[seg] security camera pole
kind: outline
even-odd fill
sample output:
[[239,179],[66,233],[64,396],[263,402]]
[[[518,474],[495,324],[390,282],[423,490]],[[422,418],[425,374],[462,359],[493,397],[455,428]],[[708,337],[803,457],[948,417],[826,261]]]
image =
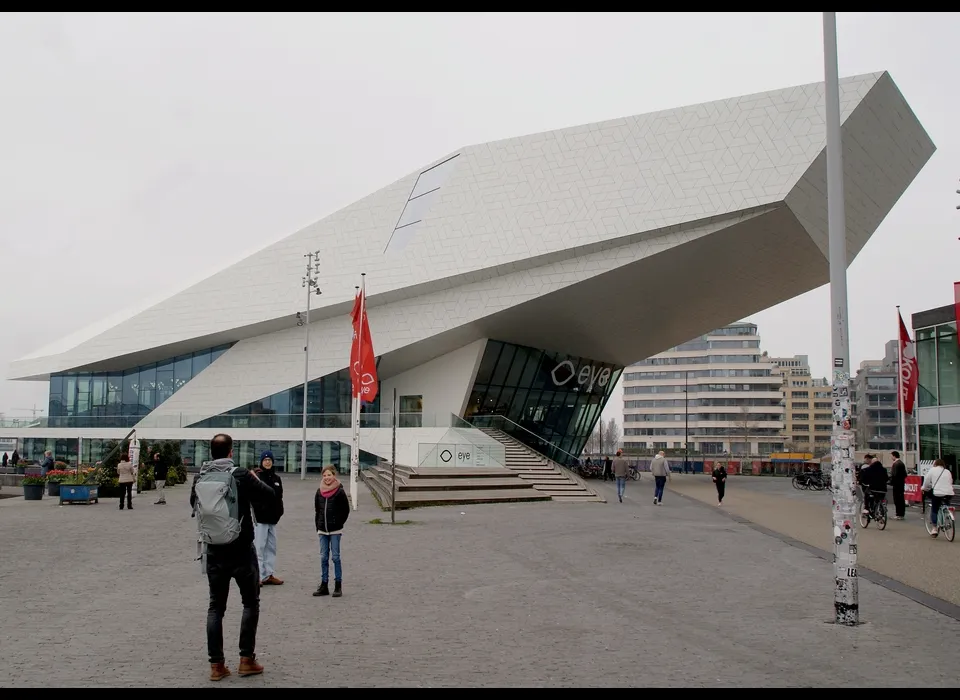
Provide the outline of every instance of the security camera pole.
[[857,561],[857,522],[853,460],[853,435],[851,431],[849,384],[850,377],[849,358],[846,240],[837,47],[836,12],[823,12],[823,29],[825,80],[827,188],[830,291],[832,328],[833,381],[832,483],[833,532],[835,547],[835,581],[834,592],[835,624],[856,625],[859,621],[859,599]]
[[301,460],[301,481],[306,479],[307,450],[308,385],[309,379],[309,333],[311,294],[321,294],[316,277],[319,265],[319,250],[305,254],[307,260],[306,273],[302,280],[302,285],[306,290],[306,312],[304,317],[298,312],[298,325],[302,325],[305,330],[305,360],[303,392],[302,437]]

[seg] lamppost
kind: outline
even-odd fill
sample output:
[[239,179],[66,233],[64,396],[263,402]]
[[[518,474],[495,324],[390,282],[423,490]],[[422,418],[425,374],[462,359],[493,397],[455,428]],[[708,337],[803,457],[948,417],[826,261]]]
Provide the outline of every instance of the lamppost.
[[307,450],[308,385],[309,379],[309,332],[311,296],[314,294],[321,295],[316,276],[319,266],[319,250],[304,255],[307,260],[306,273],[302,279],[302,287],[306,289],[306,311],[304,316],[297,312],[298,326],[303,326],[305,330],[303,399],[302,428],[301,470],[301,481],[306,479]]
[[689,370],[684,370],[685,380],[684,388],[685,404],[685,432],[684,447],[685,451],[684,456],[684,466],[683,470],[685,475],[687,473],[689,452],[689,412],[688,389]]
[[832,483],[833,497],[832,519],[835,548],[834,564],[835,568],[834,603],[836,624],[855,625],[859,623],[859,582],[857,564],[857,516],[854,492],[853,437],[851,422],[848,309],[847,288],[846,225],[844,200],[836,12],[823,12],[823,39],[824,53],[828,237],[833,373]]

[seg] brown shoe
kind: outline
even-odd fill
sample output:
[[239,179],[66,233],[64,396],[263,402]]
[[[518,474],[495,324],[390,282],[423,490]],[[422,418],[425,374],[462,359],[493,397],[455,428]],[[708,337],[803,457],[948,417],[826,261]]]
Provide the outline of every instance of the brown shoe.
[[274,585],[283,585],[284,581],[280,579],[273,575],[270,575],[264,582],[265,584]]
[[225,663],[215,663],[211,664],[210,681],[219,681],[226,677],[231,675],[231,672]]
[[238,673],[241,677],[261,674],[264,670],[263,666],[256,662],[255,658],[245,657],[241,657]]

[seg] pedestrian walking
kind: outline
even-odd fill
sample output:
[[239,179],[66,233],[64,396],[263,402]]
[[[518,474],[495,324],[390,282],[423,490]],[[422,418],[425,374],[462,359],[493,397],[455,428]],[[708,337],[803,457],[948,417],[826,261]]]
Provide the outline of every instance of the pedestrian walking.
[[239,676],[249,676],[263,673],[264,667],[256,660],[255,649],[260,610],[259,605],[260,582],[258,557],[254,544],[254,531],[251,512],[251,502],[271,502],[275,497],[273,489],[259,479],[255,472],[234,466],[232,437],[219,433],[210,442],[211,461],[203,463],[191,486],[190,503],[197,520],[202,562],[209,584],[209,604],[206,625],[208,654],[211,667],[210,681],[218,681],[232,674],[225,662],[223,647],[223,621],[232,579],[238,584],[243,606],[239,638]]
[[609,455],[604,458],[603,465],[603,481],[606,482],[611,475],[612,469],[612,461]]
[[153,463],[155,484],[158,492],[158,499],[155,505],[165,505],[165,484],[168,473],[168,465],[166,459],[160,452],[153,453]]
[[895,518],[898,520],[903,520],[905,516],[905,483],[907,476],[907,471],[905,463],[902,460],[899,452],[894,450],[891,453],[894,459],[891,469],[891,483],[895,508]]
[[264,451],[260,458],[259,466],[256,472],[260,480],[273,488],[276,497],[271,502],[253,503],[255,521],[255,544],[258,556],[261,585],[283,585],[283,580],[275,576],[275,570],[277,551],[277,541],[276,528],[284,512],[282,482],[274,467],[272,451]]
[[712,473],[712,479],[715,484],[718,496],[718,506],[722,506],[722,502],[725,494],[725,482],[727,477],[727,473],[722,463],[718,463]]
[[135,472],[133,464],[129,460],[129,455],[125,452],[117,466],[118,482],[120,489],[119,509],[124,510],[124,500],[126,499],[128,509],[132,511],[132,494],[135,477]]
[[333,597],[340,597],[342,593],[342,579],[341,548],[342,530],[349,516],[350,505],[342,485],[336,475],[336,469],[330,464],[323,468],[321,483],[315,495],[315,523],[319,540],[321,571],[321,582],[313,596],[329,596],[329,561],[332,557],[334,568],[334,585]]
[[662,504],[664,488],[667,480],[672,478],[669,463],[665,457],[665,452],[661,449],[651,462],[651,472],[654,477],[655,483],[655,491],[654,504],[658,505]]
[[629,471],[629,465],[623,455],[622,449],[618,449],[615,457],[612,462],[613,472],[616,482],[617,494],[619,502],[623,503],[623,496],[625,492],[625,487]]

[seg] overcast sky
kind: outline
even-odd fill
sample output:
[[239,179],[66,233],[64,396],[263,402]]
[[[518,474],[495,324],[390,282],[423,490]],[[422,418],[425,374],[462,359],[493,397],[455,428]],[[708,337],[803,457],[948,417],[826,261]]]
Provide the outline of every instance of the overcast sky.
[[[106,317],[159,300],[464,145],[823,80],[821,14],[513,14],[400,15],[58,14],[0,14],[0,140],[0,280],[0,377],[9,362]],[[896,331],[895,304],[902,304],[905,320],[914,311],[951,303],[959,242],[960,93],[957,89],[960,14],[839,13],[840,76],[888,69],[939,149],[849,270],[852,365],[879,356]],[[764,348],[774,355],[809,354],[815,375],[829,372],[828,287],[824,287],[757,315]],[[25,415],[31,407],[46,408],[45,384],[0,381],[0,413]],[[620,413],[619,394],[606,415]]]

